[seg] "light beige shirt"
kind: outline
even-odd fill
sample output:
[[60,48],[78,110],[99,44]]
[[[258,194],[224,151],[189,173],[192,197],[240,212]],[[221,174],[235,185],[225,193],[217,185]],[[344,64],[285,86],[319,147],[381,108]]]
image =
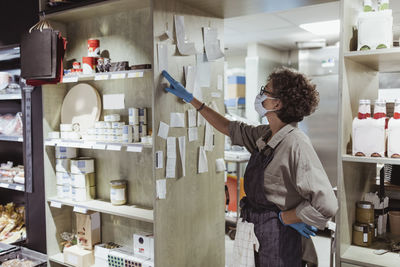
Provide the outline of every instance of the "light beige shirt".
[[267,199],[275,204],[283,211],[295,208],[297,216],[305,223],[316,227],[320,229],[324,229],[327,221],[336,214],[338,207],[337,201],[331,185],[320,161],[309,139],[301,130],[297,128],[297,123],[289,124],[285,126],[274,135],[267,143],[265,142],[272,134],[268,125],[263,125],[256,127],[247,125],[243,123],[232,121],[229,125],[229,133],[233,144],[243,146],[251,153],[257,149],[260,151],[267,145],[267,149],[274,149],[274,157],[264,172],[264,188]]

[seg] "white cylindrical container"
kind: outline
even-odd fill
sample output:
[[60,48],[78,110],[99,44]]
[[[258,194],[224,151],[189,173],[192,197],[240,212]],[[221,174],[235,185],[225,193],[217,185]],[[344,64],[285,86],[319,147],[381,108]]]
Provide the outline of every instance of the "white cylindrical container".
[[123,133],[123,129],[121,128],[113,128],[111,132],[112,135],[122,135]]
[[60,132],[55,131],[53,132],[49,132],[48,134],[48,138],[53,139],[60,139]]
[[82,188],[72,187],[71,196],[72,194],[72,200],[76,202],[83,202],[95,199],[96,197],[96,187],[94,186],[90,187]]
[[105,121],[99,121],[95,122],[95,128],[97,129],[101,128],[99,129],[102,129],[106,128],[107,125]]
[[63,172],[56,172],[57,184],[57,185],[61,185],[68,184],[68,186],[71,182],[71,178],[69,173]]
[[107,134],[105,133],[109,130],[108,129],[102,128],[96,128],[95,130],[95,134],[98,135],[102,135]]
[[125,124],[124,122],[112,122],[112,128],[114,129],[118,128],[122,128]]
[[395,103],[394,114],[393,118],[396,119],[400,119],[400,99],[396,99]]
[[132,134],[133,142],[138,142],[140,141],[139,126],[140,125],[134,125],[132,128]]
[[122,138],[123,142],[130,143],[132,142],[132,136],[133,138],[132,131],[132,125],[125,125],[122,129]]
[[139,123],[139,109],[137,108],[129,108],[129,124],[132,125],[138,125]]
[[110,200],[113,205],[122,205],[126,204],[127,200],[127,189],[126,191],[127,186],[127,182],[123,180],[112,180],[114,181],[110,181]]
[[119,122],[120,120],[120,115],[118,114],[111,114],[109,115],[105,115],[104,117],[104,121],[109,122]]
[[56,146],[55,148],[56,154],[56,158],[59,159],[68,159],[77,157],[77,150],[76,148],[64,147]]
[[74,187],[82,188],[91,187],[96,185],[95,180],[95,173],[90,173],[88,174],[71,174],[71,186]]
[[60,131],[63,132],[72,132],[73,130],[73,125],[71,124],[60,124]]
[[145,108],[139,108],[139,123],[147,124],[147,109]]
[[94,158],[82,157],[81,158],[73,159],[71,159],[71,173],[74,174],[83,174],[94,173],[95,171],[94,162]]
[[70,172],[70,159],[56,159],[56,172],[62,172],[66,173]]
[[61,198],[71,199],[71,193],[72,189],[70,185],[69,184],[66,184],[62,185],[57,185],[57,195],[60,199]]

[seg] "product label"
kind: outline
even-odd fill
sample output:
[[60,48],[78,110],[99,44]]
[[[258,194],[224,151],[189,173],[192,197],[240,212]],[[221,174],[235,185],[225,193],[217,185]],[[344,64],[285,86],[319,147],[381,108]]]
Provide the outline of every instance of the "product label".
[[364,233],[363,236],[363,242],[366,243],[368,242],[368,233]]
[[79,169],[81,169],[85,168],[85,164],[86,166],[85,161],[78,161],[78,163],[77,164]]
[[125,201],[125,189],[115,189],[111,188],[111,192],[110,197],[111,197],[111,201],[117,201],[117,202],[121,201]]

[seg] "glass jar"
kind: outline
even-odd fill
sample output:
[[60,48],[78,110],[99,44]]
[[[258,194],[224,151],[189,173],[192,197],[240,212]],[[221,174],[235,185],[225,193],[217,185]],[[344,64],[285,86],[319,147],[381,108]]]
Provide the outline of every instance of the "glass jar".
[[357,201],[356,216],[356,221],[359,223],[369,224],[370,223],[374,223],[374,207],[372,203],[367,201],[359,201],[358,203]]
[[370,229],[372,234],[372,243],[375,239],[376,241],[377,235],[377,228],[375,224],[375,221],[374,223],[370,223],[369,226]]
[[368,224],[363,224],[356,223],[353,227],[353,244],[356,245],[360,246],[367,247],[371,246],[372,242],[372,232]]
[[359,106],[358,115],[358,119],[365,119],[371,117],[371,111],[370,100],[362,99],[360,100],[359,101]]
[[395,104],[394,110],[394,114],[393,118],[396,119],[400,119],[400,99],[396,99]]
[[110,181],[110,200],[113,205],[123,205],[127,203],[127,181],[123,180],[114,180]]
[[363,11],[365,12],[369,12],[373,11],[372,6],[372,0],[364,0]]
[[386,102],[387,101],[378,99],[379,100],[375,100],[374,115],[374,119],[386,118]]

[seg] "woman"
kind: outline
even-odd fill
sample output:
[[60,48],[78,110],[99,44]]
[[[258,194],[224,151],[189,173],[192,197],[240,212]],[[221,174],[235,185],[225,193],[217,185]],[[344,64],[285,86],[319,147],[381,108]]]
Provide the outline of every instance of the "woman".
[[254,230],[260,244],[259,251],[255,255],[256,267],[302,266],[302,236],[308,238],[315,235],[316,228],[324,229],[328,220],[334,216],[338,208],[337,201],[327,176],[308,137],[297,127],[297,123],[315,111],[319,101],[318,94],[314,85],[304,75],[284,67],[274,72],[269,76],[267,85],[262,87],[255,100],[255,108],[259,115],[267,118],[269,125],[263,125],[255,127],[239,122],[230,121],[193,97],[180,83],[176,81],[164,70],[163,74],[170,83],[170,87],[165,90],[192,104],[210,124],[222,133],[230,137],[234,145],[245,146],[252,155],[245,171],[244,182],[246,197],[241,200],[241,215],[245,220],[254,224]]

